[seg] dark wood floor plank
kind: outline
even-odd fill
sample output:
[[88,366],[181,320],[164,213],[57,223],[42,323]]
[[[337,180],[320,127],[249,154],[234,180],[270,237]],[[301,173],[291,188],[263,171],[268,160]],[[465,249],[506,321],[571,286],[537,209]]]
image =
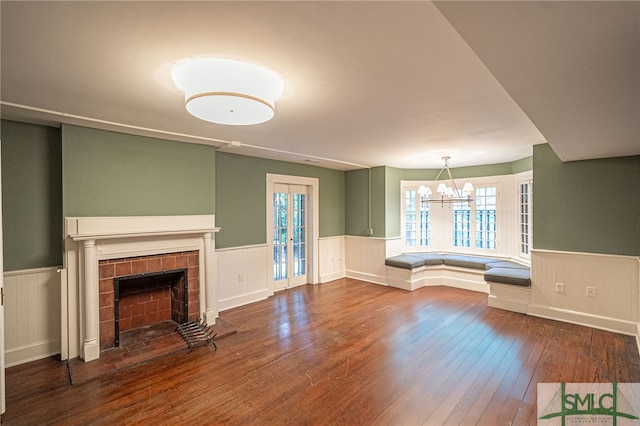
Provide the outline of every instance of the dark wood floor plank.
[[[377,420],[383,423],[393,422],[403,424],[421,424],[431,411],[440,405],[449,383],[457,382],[461,377],[461,373],[466,369],[465,364],[473,354],[478,344],[489,333],[484,328],[481,320],[474,323],[466,324],[441,347],[441,351],[433,356],[420,356],[425,367],[418,380],[405,390],[393,404],[392,410],[384,413]],[[425,401],[429,401],[430,405],[425,405]]]
[[220,315],[239,332],[219,341],[217,352],[210,345],[174,354],[77,385],[70,385],[66,363],[50,358],[7,369],[7,412],[0,418],[5,425],[44,424],[290,424],[498,424],[535,425],[537,383],[563,380],[640,382],[640,358],[634,338],[487,307],[485,294],[444,287],[427,287],[411,292],[344,279],[321,285],[300,287],[278,293],[264,301],[226,311]]

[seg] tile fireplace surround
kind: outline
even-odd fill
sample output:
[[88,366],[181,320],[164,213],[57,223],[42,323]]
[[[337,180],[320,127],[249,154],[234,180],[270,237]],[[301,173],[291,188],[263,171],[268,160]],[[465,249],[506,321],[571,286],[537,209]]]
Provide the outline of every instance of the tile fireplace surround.
[[85,362],[100,358],[99,282],[98,263],[104,260],[194,251],[199,255],[199,315],[207,324],[212,325],[218,316],[215,250],[215,233],[220,229],[215,227],[215,215],[187,215],[183,216],[89,217],[69,217],[65,219],[65,269],[62,269],[62,339],[61,358],[66,359],[81,357]]

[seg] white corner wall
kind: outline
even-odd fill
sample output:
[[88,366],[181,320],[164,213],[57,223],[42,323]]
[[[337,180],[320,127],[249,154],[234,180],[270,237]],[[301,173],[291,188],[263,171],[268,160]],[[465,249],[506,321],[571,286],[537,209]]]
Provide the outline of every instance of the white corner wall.
[[320,283],[324,283],[345,277],[346,254],[345,249],[345,236],[338,236],[336,237],[319,238],[319,259]]
[[346,245],[345,249],[346,255],[346,276],[352,278],[383,285],[387,285],[385,260],[387,256],[391,256],[394,254],[387,254],[387,240],[382,238],[351,236],[346,236]]
[[58,354],[61,350],[61,281],[56,267],[25,270],[4,273],[5,299],[5,355],[6,367],[12,366]]
[[265,299],[274,293],[270,286],[268,280],[269,275],[267,269],[268,249],[267,244],[246,246],[217,250],[217,258],[219,310],[222,311]]

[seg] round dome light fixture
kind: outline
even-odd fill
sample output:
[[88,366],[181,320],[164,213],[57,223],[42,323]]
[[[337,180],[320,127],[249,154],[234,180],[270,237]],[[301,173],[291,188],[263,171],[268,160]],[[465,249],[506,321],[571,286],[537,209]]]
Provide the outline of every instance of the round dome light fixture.
[[274,72],[256,65],[228,59],[208,58],[198,58],[176,65],[172,71],[174,83],[185,95],[185,105],[188,112],[199,119],[215,123],[229,125],[247,125],[263,123],[271,119],[275,112],[275,101],[283,94],[283,80]]

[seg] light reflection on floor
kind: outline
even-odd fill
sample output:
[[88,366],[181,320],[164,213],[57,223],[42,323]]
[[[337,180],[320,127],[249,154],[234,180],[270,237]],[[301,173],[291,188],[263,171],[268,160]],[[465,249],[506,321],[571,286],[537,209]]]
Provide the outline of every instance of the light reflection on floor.
[[305,293],[301,292],[276,294],[274,302],[275,312],[275,321],[272,325],[280,339],[280,345],[283,350],[290,349],[294,341],[297,347],[303,347],[312,343],[313,338],[308,331],[306,326],[309,320],[308,304],[306,300]]

